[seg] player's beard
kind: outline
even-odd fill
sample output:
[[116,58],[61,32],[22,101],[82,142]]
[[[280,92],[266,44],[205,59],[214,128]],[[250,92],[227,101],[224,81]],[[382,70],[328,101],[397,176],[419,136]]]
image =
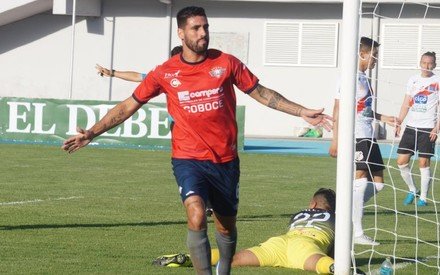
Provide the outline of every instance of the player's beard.
[[[203,38],[196,41],[193,41],[185,39],[184,41],[187,47],[197,54],[203,54],[207,51],[209,43],[209,36],[207,36]],[[206,43],[202,45],[198,45],[201,40],[206,40]]]

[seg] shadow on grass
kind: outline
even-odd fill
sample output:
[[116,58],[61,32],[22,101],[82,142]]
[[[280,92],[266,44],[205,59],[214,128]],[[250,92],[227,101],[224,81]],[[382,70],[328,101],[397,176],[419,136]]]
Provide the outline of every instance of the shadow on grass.
[[[377,265],[382,264],[382,263],[384,260],[384,258],[373,258],[372,257],[371,262],[369,258],[364,258],[356,257],[356,265],[362,268],[363,270],[363,267],[368,265],[370,262],[370,265]],[[401,263],[413,263],[406,260],[399,259],[395,259],[395,262],[396,264]],[[364,269],[363,271],[365,271]]]
[[[425,214],[438,214],[433,210],[418,210],[417,213],[418,215]],[[393,211],[388,211],[382,210],[384,211],[377,211],[377,214],[384,215],[393,215],[396,213]],[[406,211],[398,210],[398,214],[401,213],[403,213],[411,215],[416,215],[416,212],[407,210]],[[376,213],[373,211],[368,211],[368,210],[364,212],[364,215],[373,215]]]
[[[418,243],[414,240],[403,239],[401,240],[397,240],[396,243],[399,244],[405,245],[414,244],[414,245]],[[382,240],[378,238],[377,241],[381,243],[382,244],[393,244],[396,242],[393,240]],[[436,246],[438,242],[437,240],[423,240],[423,243],[430,243]],[[420,241],[418,244],[422,244]]]
[[245,152],[250,150],[254,151],[261,150],[295,150],[302,149],[300,150],[309,149],[316,149],[313,147],[307,147],[289,146],[252,146],[248,145],[243,147]]
[[[237,221],[251,221],[255,220],[258,221],[275,219],[280,218],[289,218],[293,215],[291,214],[279,214],[275,215],[271,214],[266,214],[264,215],[240,215],[237,217]],[[287,220],[286,223],[288,222]]]
[[83,224],[80,223],[76,224],[40,224],[26,225],[4,226],[0,226],[0,230],[21,230],[44,229],[48,229],[71,228],[109,228],[113,227],[148,226],[153,226],[172,225],[176,225],[187,224],[187,220],[183,221],[172,221],[150,222],[128,223],[113,223]]
[[[187,222],[185,219],[180,221],[164,221],[150,222],[128,223],[107,223],[87,224],[83,223],[71,224],[40,224],[18,225],[11,226],[7,225],[0,225],[0,230],[21,230],[44,229],[49,229],[72,228],[104,228],[121,227],[150,226],[176,225],[186,224]],[[239,216],[238,221],[257,221],[268,220],[276,218],[282,218],[291,217],[291,214],[287,214],[271,215],[247,215]],[[207,223],[212,223],[213,221],[211,218]]]

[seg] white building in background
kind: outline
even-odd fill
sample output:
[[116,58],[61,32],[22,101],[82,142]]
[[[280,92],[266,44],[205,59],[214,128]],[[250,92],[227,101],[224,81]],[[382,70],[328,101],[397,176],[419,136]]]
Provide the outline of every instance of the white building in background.
[[[338,77],[342,13],[342,0],[219,1],[211,0],[76,0],[75,28],[72,27],[72,0],[1,0],[0,5],[0,97],[17,97],[120,101],[130,95],[137,84],[116,79],[100,78],[94,68],[96,63],[119,70],[131,70],[146,72],[167,59],[170,49],[179,43],[175,19],[176,12],[189,4],[205,7],[210,24],[211,40],[210,47],[219,48],[240,58],[260,79],[260,83],[279,92],[288,98],[310,107],[324,107],[327,113],[331,114]],[[360,34],[374,38],[381,43],[379,65],[373,73],[374,84],[378,97],[378,112],[397,115],[404,95],[404,87],[409,76],[416,73],[420,54],[428,50],[440,53],[440,1],[426,0],[421,4],[409,4],[401,5],[402,1],[369,1],[364,2]],[[245,136],[294,137],[297,129],[304,126],[302,120],[268,109],[238,91],[238,104],[246,106]],[[164,96],[154,101],[165,102]]]

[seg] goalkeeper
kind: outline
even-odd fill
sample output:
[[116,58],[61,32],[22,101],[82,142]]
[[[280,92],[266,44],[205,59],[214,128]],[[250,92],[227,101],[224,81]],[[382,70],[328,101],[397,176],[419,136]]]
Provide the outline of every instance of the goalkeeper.
[[[248,266],[281,267],[311,271],[321,274],[332,274],[334,261],[332,257],[334,241],[335,201],[335,193],[332,189],[320,188],[313,196],[308,206],[310,207],[292,215],[289,225],[289,229],[286,234],[270,238],[266,241],[257,246],[240,251],[233,256],[232,266]],[[163,255],[152,262],[157,265],[177,267],[182,266],[187,267],[192,265],[189,255],[185,254]],[[212,249],[212,264],[217,265],[219,256],[218,250]]]

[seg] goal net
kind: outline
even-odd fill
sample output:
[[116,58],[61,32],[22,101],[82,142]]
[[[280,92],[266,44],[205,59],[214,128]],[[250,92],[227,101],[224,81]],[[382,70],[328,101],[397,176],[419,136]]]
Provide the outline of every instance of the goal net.
[[[376,67],[365,72],[370,83],[373,94],[372,107],[375,112],[389,116],[405,118],[401,124],[400,135],[395,135],[395,127],[387,124],[376,117],[373,122],[373,141],[379,145],[383,159],[384,188],[365,202],[362,222],[364,233],[380,245],[358,245],[353,241],[351,253],[352,264],[368,274],[379,274],[382,262],[389,257],[393,266],[394,274],[440,274],[440,224],[438,208],[440,204],[440,171],[438,171],[439,145],[431,152],[421,152],[429,149],[429,140],[436,136],[432,129],[436,123],[427,120],[438,118],[439,88],[436,78],[431,76],[431,72],[425,63],[421,63],[423,54],[429,52],[427,59],[432,60],[433,52],[440,54],[440,1],[360,1],[358,38],[363,36],[371,38],[380,44]],[[375,173],[369,171],[369,184],[373,181]],[[433,74],[440,75],[440,70],[432,69]],[[418,144],[417,149],[411,148],[412,144]],[[412,178],[413,185],[406,183]],[[345,119],[340,117],[340,125]],[[399,148],[407,150],[397,152]]]

